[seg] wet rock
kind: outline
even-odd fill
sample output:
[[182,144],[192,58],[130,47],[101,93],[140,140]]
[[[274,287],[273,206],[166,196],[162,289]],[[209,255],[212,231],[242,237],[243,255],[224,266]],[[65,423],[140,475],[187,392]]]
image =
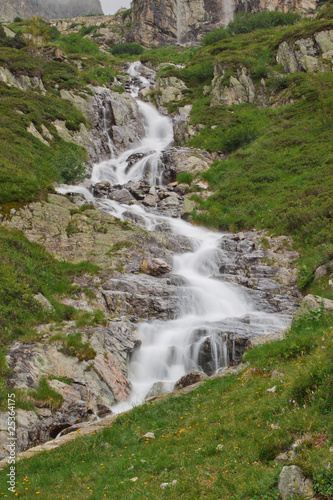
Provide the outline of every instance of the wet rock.
[[208,170],[212,162],[212,159],[210,154],[204,151],[199,150],[195,150],[191,148],[175,148],[166,150],[162,156],[162,160],[168,170],[172,165],[175,169],[176,175],[180,173],[191,173],[193,176],[201,172]]
[[184,201],[181,211],[181,217],[186,220],[187,220],[190,215],[197,207],[195,202],[186,198]]
[[282,471],[279,478],[278,486],[278,490],[281,496],[281,500],[287,500],[295,495],[298,496],[302,496],[306,498],[314,498],[314,492],[311,480],[306,478],[300,468],[296,466],[292,465],[283,467]]
[[132,195],[127,189],[123,188],[124,189],[116,190],[114,191],[109,194],[108,198],[116,201],[119,203],[129,205],[133,203],[131,202],[135,201],[135,199]]
[[145,258],[140,261],[140,268],[142,273],[148,274],[152,276],[159,276],[168,273],[172,271],[171,265],[170,267],[166,262],[161,259],[155,258],[151,259],[147,259]]
[[176,383],[174,387],[174,390],[178,390],[189,386],[206,379],[208,378],[206,374],[202,371],[201,371],[193,369],[189,373],[180,378]]
[[157,398],[162,396],[168,393],[168,392],[165,388],[163,383],[161,382],[155,382],[152,387],[147,394],[145,398],[146,402],[148,400]]

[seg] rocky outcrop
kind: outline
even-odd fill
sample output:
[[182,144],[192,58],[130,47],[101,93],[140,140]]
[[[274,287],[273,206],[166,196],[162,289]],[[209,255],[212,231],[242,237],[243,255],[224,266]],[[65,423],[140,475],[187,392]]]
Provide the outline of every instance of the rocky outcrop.
[[212,30],[215,26],[222,25],[224,21],[224,12],[222,0],[191,0],[191,2],[184,0],[136,0],[132,5],[132,20],[134,24],[128,39],[138,42],[145,46],[155,46],[179,43],[181,44],[197,42],[205,33]]
[[306,13],[312,13],[317,6],[318,0],[295,0],[291,2],[286,0],[167,0],[136,0],[132,5],[132,14],[133,27],[127,37],[128,41],[135,41],[145,46],[156,46],[179,43],[179,44],[196,43],[208,32],[220,26],[226,26],[237,12],[259,12],[263,10],[278,10],[282,11],[297,10]]
[[4,67],[0,67],[0,80],[8,85],[19,89],[24,91],[31,90],[39,90],[44,95],[46,92],[42,80],[38,77],[30,77],[27,75],[15,75],[8,70],[8,69]]
[[88,205],[86,210],[80,211],[76,205],[63,196],[55,195],[49,195],[49,203],[37,202],[31,204],[2,220],[2,224],[8,228],[21,230],[28,239],[42,245],[59,260],[68,260],[75,263],[85,260],[97,265],[103,269],[122,269],[131,272],[140,270],[140,260],[146,256],[159,257],[170,260],[170,254],[162,243],[163,239],[161,235],[150,234],[149,238],[143,229],[128,222],[123,222],[109,214]]
[[236,72],[235,76],[231,76],[226,79],[227,68],[225,68],[220,64],[215,64],[214,77],[212,84],[212,88],[211,95],[212,99],[211,104],[212,106],[223,105],[231,106],[235,104],[239,104],[248,103],[252,104],[259,99],[262,99],[265,89],[264,80],[258,90],[255,86],[249,74],[249,71],[244,67],[240,67]]
[[284,12],[291,10],[296,10],[302,12],[306,14],[311,14],[316,8],[318,4],[318,0],[250,0],[236,0],[235,9],[236,12],[251,12],[255,13],[259,12],[263,10],[276,10]]
[[282,42],[279,46],[276,58],[277,62],[283,66],[284,70],[288,73],[294,73],[302,71],[311,73],[316,72],[330,72],[333,68],[333,29],[316,33],[311,37],[299,39],[294,42]]
[[27,18],[32,16],[43,17],[50,19],[62,17],[69,17],[80,16],[95,14],[103,14],[100,0],[2,0],[0,7],[0,17],[4,20],[11,21],[17,16],[24,18]]
[[[61,98],[71,102],[87,119],[93,128],[87,134],[81,133],[81,139],[66,129],[64,132],[69,141],[71,136],[73,141],[84,147],[88,151],[91,162],[99,162],[110,158],[113,153],[127,150],[144,136],[145,132],[141,116],[136,101],[128,94],[121,94],[112,91],[104,87],[92,87],[93,95],[79,93],[80,95],[70,91],[64,90],[60,91]],[[66,125],[62,122],[62,129]],[[60,136],[61,130],[58,130]]]

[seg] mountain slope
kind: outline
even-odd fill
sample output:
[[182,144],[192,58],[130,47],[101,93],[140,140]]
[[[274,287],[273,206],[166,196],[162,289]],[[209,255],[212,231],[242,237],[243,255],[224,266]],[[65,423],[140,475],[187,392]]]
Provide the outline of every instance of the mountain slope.
[[18,16],[25,18],[31,16],[37,16],[51,18],[49,19],[60,17],[72,17],[93,14],[103,14],[100,0],[29,0],[4,0],[0,5],[0,19],[7,20],[11,20]]

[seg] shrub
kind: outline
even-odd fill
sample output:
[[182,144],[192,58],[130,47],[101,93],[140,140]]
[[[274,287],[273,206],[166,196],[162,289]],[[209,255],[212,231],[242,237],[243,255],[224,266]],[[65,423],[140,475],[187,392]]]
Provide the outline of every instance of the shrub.
[[134,43],[120,43],[122,44],[118,44],[112,48],[111,53],[114,55],[122,55],[126,54],[133,55],[139,55],[143,53],[144,49],[141,45]]
[[17,17],[14,18],[13,22],[15,23],[19,23],[23,21],[23,19],[22,18],[17,16]]
[[124,11],[121,16],[123,21],[125,21],[125,19],[131,15],[131,9],[128,9]]
[[264,11],[256,14],[248,13],[248,12],[236,14],[233,20],[229,22],[228,29],[232,35],[235,35],[243,33],[249,33],[259,29],[267,29],[278,26],[290,25],[293,24],[300,19],[300,14],[292,12],[268,11]]
[[229,37],[231,34],[229,30],[222,27],[221,27],[207,34],[202,40],[202,44],[206,46],[208,45],[212,45],[217,42],[224,39]]
[[89,39],[84,38],[78,33],[72,33],[65,36],[61,36],[59,40],[61,48],[66,52],[74,54],[95,55],[99,54],[99,49],[98,45]]
[[193,181],[193,177],[191,173],[184,172],[177,174],[177,182],[180,183],[191,184]]

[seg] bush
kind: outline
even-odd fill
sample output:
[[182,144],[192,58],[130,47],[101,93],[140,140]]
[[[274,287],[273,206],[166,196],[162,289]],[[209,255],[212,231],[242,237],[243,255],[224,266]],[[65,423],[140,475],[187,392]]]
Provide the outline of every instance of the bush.
[[264,11],[256,14],[248,13],[248,12],[237,14],[232,21],[229,22],[227,29],[233,35],[252,32],[258,29],[267,29],[278,26],[290,25],[293,24],[300,19],[300,14],[298,13],[289,12],[285,13],[277,11]]
[[118,44],[112,48],[111,53],[114,55],[122,55],[126,54],[135,55],[139,55],[143,53],[144,49],[141,45],[134,43],[120,43],[122,44]]
[[98,45],[89,39],[83,38],[80,34],[76,33],[72,33],[65,36],[60,36],[60,46],[65,52],[74,54],[95,55],[99,54],[99,49]]
[[22,18],[17,16],[17,17],[14,18],[13,22],[15,23],[19,23],[23,21],[23,19]]
[[300,14],[298,13],[289,12],[285,13],[277,11],[264,11],[256,14],[246,12],[237,14],[236,14],[233,20],[229,22],[227,28],[219,28],[206,35],[202,40],[203,46],[212,45],[217,42],[231,36],[243,33],[249,33],[259,29],[268,29],[277,26],[281,26],[293,24],[301,18]]
[[121,16],[123,21],[125,21],[125,19],[131,15],[131,9],[127,9],[127,10],[123,12]]

